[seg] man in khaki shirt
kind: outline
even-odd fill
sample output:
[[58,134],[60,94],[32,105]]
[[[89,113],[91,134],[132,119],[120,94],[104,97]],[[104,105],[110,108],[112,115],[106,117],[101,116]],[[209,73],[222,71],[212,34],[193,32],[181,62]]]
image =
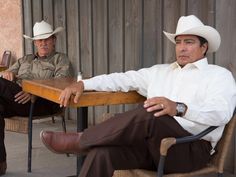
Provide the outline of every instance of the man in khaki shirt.
[[[7,165],[6,162],[6,152],[4,142],[4,130],[5,124],[4,119],[5,117],[20,116],[28,116],[30,107],[30,94],[22,90],[21,85],[21,81],[24,79],[43,79],[65,77],[71,76],[70,62],[65,54],[61,53],[55,51],[56,37],[56,33],[57,33],[63,30],[63,28],[59,27],[53,31],[52,26],[42,20],[40,23],[36,23],[33,28],[34,36],[32,38],[28,36],[24,35],[25,38],[33,41],[35,46],[37,50],[37,53],[24,56],[21,58],[7,70],[1,73],[0,84],[0,176],[5,174]],[[50,114],[55,112],[59,109],[58,105],[54,103],[38,97],[35,104],[34,115],[41,115]]]

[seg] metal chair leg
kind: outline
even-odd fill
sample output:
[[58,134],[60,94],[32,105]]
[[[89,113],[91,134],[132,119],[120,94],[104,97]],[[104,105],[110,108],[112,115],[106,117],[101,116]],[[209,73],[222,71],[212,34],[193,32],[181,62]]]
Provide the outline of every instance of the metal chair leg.
[[158,166],[157,177],[162,177],[163,175],[165,160],[166,156],[162,155],[161,154]]
[[62,116],[62,127],[64,132],[66,133],[67,132],[66,127],[65,116]]
[[34,102],[31,102],[30,111],[28,123],[28,170],[26,171],[31,172],[31,168],[32,154],[32,121],[34,106]]

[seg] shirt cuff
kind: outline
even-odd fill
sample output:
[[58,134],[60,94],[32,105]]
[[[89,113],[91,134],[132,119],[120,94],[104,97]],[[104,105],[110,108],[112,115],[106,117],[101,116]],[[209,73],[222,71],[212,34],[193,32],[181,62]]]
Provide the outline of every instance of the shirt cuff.
[[84,90],[94,90],[94,86],[93,82],[89,79],[83,79],[82,81],[84,85]]

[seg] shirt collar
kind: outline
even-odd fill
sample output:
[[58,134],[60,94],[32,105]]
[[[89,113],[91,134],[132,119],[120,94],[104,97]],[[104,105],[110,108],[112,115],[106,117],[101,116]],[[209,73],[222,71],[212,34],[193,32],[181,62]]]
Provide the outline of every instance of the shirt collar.
[[42,57],[38,56],[38,53],[35,54],[36,58],[44,60],[48,60],[53,56],[54,56],[56,52],[55,51],[53,52],[48,56]]
[[[187,64],[184,68],[197,68],[201,70],[208,66],[208,62],[206,57],[204,58],[203,58],[193,63],[191,63]],[[176,69],[177,68],[181,69],[180,65],[176,62],[172,62],[174,63],[170,64],[170,68],[172,69]]]

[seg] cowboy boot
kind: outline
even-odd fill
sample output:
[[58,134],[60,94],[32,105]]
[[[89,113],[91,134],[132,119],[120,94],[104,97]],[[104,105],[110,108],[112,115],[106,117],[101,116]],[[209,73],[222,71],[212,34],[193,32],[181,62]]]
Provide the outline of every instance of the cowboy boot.
[[40,133],[40,137],[45,146],[51,151],[55,153],[62,154],[66,153],[69,154],[79,154],[84,153],[79,146],[80,136],[81,138],[82,133],[76,133],[71,132],[69,133],[59,132],[45,131],[41,131]]
[[2,161],[4,162],[0,162],[0,176],[4,175],[6,173],[7,165],[6,161]]

